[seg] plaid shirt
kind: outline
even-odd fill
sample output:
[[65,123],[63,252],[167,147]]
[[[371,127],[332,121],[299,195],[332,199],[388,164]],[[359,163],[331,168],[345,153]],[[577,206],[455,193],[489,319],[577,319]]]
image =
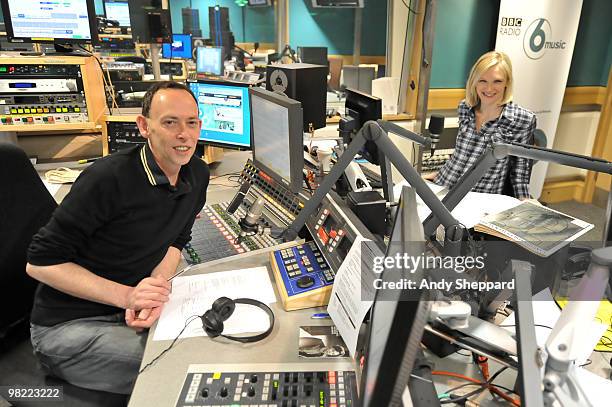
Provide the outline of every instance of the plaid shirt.
[[[533,133],[536,127],[536,118],[535,114],[511,102],[505,105],[499,118],[483,124],[480,133],[475,128],[476,119],[474,109],[469,107],[464,100],[459,105],[458,109],[459,129],[454,152],[452,156],[440,170],[434,179],[434,183],[452,188],[461,176],[469,169],[491,144],[491,139],[498,139],[528,144],[534,144]],[[514,157],[506,157],[497,161],[472,189],[471,191],[489,193],[501,193],[509,170],[512,187],[517,198],[530,198],[529,187],[532,163],[530,159]]]

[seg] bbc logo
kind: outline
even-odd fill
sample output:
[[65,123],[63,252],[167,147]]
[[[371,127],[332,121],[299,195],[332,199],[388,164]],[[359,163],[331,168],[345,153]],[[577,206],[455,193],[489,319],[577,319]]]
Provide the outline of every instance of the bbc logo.
[[522,18],[516,17],[502,17],[501,24],[501,26],[514,27],[521,27],[522,23]]

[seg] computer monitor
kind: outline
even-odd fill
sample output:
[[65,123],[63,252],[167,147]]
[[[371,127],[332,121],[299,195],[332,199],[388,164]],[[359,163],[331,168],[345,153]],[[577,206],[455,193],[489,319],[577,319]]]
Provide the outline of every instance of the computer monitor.
[[[402,290],[390,289],[377,291],[371,311],[365,362],[361,378],[360,389],[361,407],[370,407],[400,405],[404,391],[410,381],[416,358],[420,351],[420,344],[427,317],[427,294],[416,288],[412,290]],[[422,256],[424,251],[423,229],[418,218],[415,190],[404,186],[395,218],[390,241],[385,254],[386,258],[402,258],[406,255],[416,259]],[[381,286],[386,283],[404,281],[403,278],[418,282],[425,276],[422,269],[413,270],[392,268],[384,270],[379,277],[382,281]],[[417,378],[414,382],[424,382],[427,387],[421,388],[417,397],[424,401],[417,405],[438,405],[433,383],[427,383],[425,378],[421,379]],[[430,397],[429,402],[425,403],[426,396]],[[415,395],[411,394],[414,402]]]
[[[345,90],[347,94],[345,103],[346,115],[355,121],[354,127],[357,131],[368,121],[382,119],[382,99],[350,88]],[[369,141],[365,143],[365,147],[361,152],[361,156],[373,164],[379,165],[378,149],[375,143]]]
[[329,65],[328,60],[328,51],[327,47],[298,47],[298,56],[301,62],[306,63],[320,65]]
[[253,7],[256,6],[270,6],[272,5],[272,1],[270,0],[248,0],[248,5]]
[[172,34],[172,43],[166,43],[162,44],[162,57],[168,59],[174,58],[189,59],[193,58],[192,51],[192,39],[190,34]]
[[312,0],[312,7],[315,8],[364,8],[364,0]]
[[251,109],[253,162],[256,166],[261,168],[270,176],[296,194],[300,192],[303,184],[303,168],[304,164],[303,151],[302,110],[301,103],[294,100],[260,88],[249,89]]
[[197,73],[209,75],[222,76],[224,72],[223,59],[223,47],[196,47],[196,69]]
[[170,13],[169,9],[164,9],[160,0],[129,0],[129,12],[130,16],[132,37],[136,43],[147,44],[156,43],[154,44],[169,43],[172,41],[172,25]]
[[347,65],[342,68],[341,85],[346,88],[352,88],[368,94],[372,94],[372,82],[376,77],[376,72],[375,67]]
[[130,27],[129,5],[127,0],[104,0],[104,6],[105,14],[107,19],[118,21],[120,27]]
[[71,47],[62,47],[62,45],[85,43],[97,43],[97,24],[93,0],[65,0],[61,2],[42,2],[38,0],[1,0],[1,4],[8,38],[13,42],[23,42],[52,43],[56,45],[56,50],[64,52],[70,51]]
[[202,125],[199,140],[206,144],[235,149],[251,149],[251,119],[249,99],[249,89],[247,84],[218,81],[198,80],[200,81],[189,83],[189,87],[196,97],[198,102],[199,116],[202,121]]

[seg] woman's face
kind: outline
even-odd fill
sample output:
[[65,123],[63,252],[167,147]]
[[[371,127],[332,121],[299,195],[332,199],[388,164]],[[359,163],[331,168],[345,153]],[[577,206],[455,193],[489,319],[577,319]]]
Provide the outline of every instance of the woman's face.
[[481,75],[476,84],[476,89],[478,97],[479,97],[481,106],[492,106],[501,105],[507,84],[506,78],[499,65],[490,68]]

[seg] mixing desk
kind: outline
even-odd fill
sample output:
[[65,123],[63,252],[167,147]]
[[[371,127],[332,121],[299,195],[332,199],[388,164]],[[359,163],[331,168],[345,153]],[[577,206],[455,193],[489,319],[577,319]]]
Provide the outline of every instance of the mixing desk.
[[353,407],[357,404],[356,377],[354,372],[333,371],[269,372],[242,372],[238,373],[208,372],[188,373],[184,383],[176,406],[196,406],[206,407],[217,406],[250,407],[254,406],[277,407]]
[[228,206],[227,201],[217,204],[206,205],[201,212],[200,217],[196,219],[192,228],[192,241],[185,246],[183,253],[186,260],[189,264],[197,264],[231,256],[280,244],[280,240],[274,239],[267,234],[243,237],[239,244],[237,240],[240,231],[239,220],[245,216],[246,212],[244,207],[239,207],[234,214],[229,214],[226,210]]

